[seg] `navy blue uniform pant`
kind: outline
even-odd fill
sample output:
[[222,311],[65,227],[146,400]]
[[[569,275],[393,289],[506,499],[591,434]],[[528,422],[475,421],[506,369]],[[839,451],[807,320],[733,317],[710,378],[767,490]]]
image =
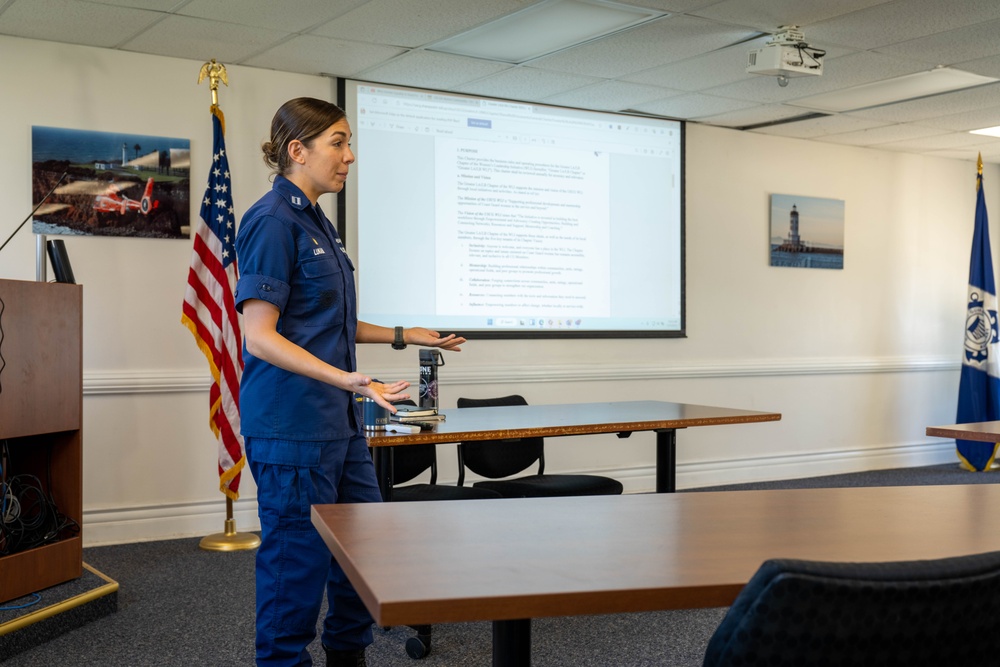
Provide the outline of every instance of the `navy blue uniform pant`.
[[327,648],[346,650],[363,648],[372,642],[372,619],[339,565],[311,523],[310,506],[320,504],[381,501],[373,464],[364,437],[356,436],[341,440],[316,442],[245,438],[247,459],[258,490],[258,510],[261,526],[261,544],[256,555],[256,664],[263,666],[296,666],[313,664],[307,648],[314,638],[324,590],[327,594],[328,612],[323,624],[322,641]]

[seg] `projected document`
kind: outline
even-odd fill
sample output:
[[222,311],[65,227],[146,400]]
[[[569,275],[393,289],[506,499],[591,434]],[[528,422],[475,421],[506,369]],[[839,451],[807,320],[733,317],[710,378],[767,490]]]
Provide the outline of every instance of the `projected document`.
[[514,146],[496,143],[440,139],[436,143],[436,302],[440,315],[482,314],[499,317],[534,313],[549,316],[579,316],[606,317],[609,313],[609,215],[607,190],[608,156],[602,153]]
[[542,335],[570,331],[577,333],[679,335],[684,331],[683,136],[681,122],[358,82],[347,82],[347,105],[357,158],[346,189],[348,247],[356,261],[360,319],[387,327],[410,322],[444,331],[479,332],[531,331]]

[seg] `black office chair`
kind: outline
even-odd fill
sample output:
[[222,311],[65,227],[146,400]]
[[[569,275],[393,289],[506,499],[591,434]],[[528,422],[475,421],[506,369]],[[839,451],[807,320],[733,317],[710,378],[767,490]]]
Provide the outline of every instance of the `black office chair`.
[[999,663],[997,639],[1000,634],[1000,551],[976,555],[935,560],[875,563],[833,563],[784,559],[766,560],[743,589],[709,641],[703,665],[707,667],[767,665],[771,667],[827,665],[841,667],[877,665],[884,667],[978,667]]
[[[432,444],[399,446],[393,449],[393,477],[392,502],[445,500],[496,499],[503,497],[498,493],[487,489],[471,487],[437,484],[437,468],[436,445]],[[405,650],[412,659],[419,659],[425,657],[431,652],[431,625],[415,625],[410,627],[416,631],[417,635],[408,639],[405,644]],[[430,478],[428,483],[405,484],[430,469]],[[412,401],[406,400],[399,404],[417,405]]]
[[[459,486],[463,486],[465,468],[490,479],[474,483],[472,488],[487,489],[500,493],[503,497],[544,497],[598,495],[615,495],[623,493],[623,484],[609,477],[585,474],[545,474],[544,439],[540,437],[496,441],[470,441],[459,444]],[[506,397],[481,399],[459,398],[456,405],[460,408],[528,405],[521,395],[511,395]],[[498,479],[518,474],[537,461],[538,465],[537,474],[510,479]]]
[[[437,464],[435,444],[399,446],[393,449],[393,481],[392,502],[409,501],[452,500],[483,499],[498,498],[502,497],[499,493],[483,488],[437,484]],[[404,484],[430,469],[430,478],[428,483]]]

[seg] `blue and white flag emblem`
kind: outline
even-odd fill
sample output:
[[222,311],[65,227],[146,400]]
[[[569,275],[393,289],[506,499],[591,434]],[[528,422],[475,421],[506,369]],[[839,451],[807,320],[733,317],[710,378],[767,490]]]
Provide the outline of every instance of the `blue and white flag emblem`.
[[988,293],[981,293],[981,290],[970,285],[965,336],[965,359],[963,363],[979,367],[991,375],[996,376],[997,355],[996,346],[998,342],[998,330],[996,296]]

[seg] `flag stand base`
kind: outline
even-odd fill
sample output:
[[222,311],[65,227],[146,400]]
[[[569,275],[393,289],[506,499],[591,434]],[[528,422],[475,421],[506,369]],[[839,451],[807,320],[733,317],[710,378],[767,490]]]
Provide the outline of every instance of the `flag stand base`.
[[237,533],[235,525],[235,521],[233,517],[232,499],[227,497],[227,516],[223,533],[217,533],[206,536],[199,543],[200,549],[212,551],[228,551],[247,550],[257,548],[261,542],[260,537],[253,533]]
[[[257,548],[260,544],[260,538],[256,534],[250,533],[236,533],[234,529],[233,532],[218,533],[206,536],[199,543],[200,548],[204,550],[215,551],[226,551],[247,550]],[[227,520],[227,529],[229,523]]]

